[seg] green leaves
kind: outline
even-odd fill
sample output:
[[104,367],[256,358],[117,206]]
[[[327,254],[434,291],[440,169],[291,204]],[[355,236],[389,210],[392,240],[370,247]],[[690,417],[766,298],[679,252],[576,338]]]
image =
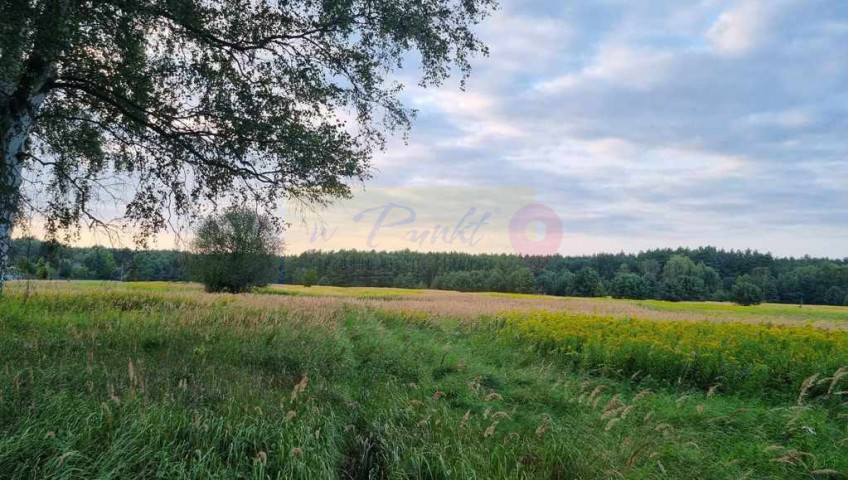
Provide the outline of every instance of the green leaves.
[[274,255],[279,252],[281,241],[276,237],[277,232],[271,219],[245,208],[231,208],[221,214],[210,216],[201,223],[192,244],[193,257],[190,262],[194,276],[211,292],[227,291],[237,293],[249,290],[255,286],[263,286],[275,280],[277,275],[277,263]]
[[[384,134],[410,127],[411,112],[397,99],[402,87],[388,81],[392,71],[402,66],[408,52],[415,50],[422,61],[422,85],[439,85],[456,66],[463,76],[469,74],[469,57],[486,50],[471,30],[494,6],[493,0],[380,0],[302,0],[291,2],[228,0],[100,0],[89,2],[32,0],[15,12],[16,25],[2,25],[3,77],[19,91],[34,58],[48,63],[55,73],[41,91],[22,90],[25,95],[47,94],[32,132],[29,168],[49,176],[49,201],[34,202],[44,204],[51,228],[64,229],[87,215],[94,193],[105,190],[126,205],[126,219],[138,225],[144,237],[164,227],[168,214],[192,215],[203,205],[237,204],[248,201],[266,206],[270,213],[283,197],[318,203],[349,194],[350,183],[369,178],[371,152],[384,146]],[[122,182],[97,182],[115,173]]]

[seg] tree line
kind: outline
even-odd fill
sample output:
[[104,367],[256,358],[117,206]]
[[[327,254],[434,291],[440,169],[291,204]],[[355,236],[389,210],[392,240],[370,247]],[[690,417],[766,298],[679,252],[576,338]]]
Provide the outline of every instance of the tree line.
[[184,253],[173,250],[133,250],[126,248],[109,248],[101,246],[87,247],[70,247],[54,241],[42,241],[28,237],[11,240],[9,277],[20,279],[58,279],[134,281],[188,281],[192,278],[188,271]]
[[344,286],[390,286],[408,288],[428,288],[467,291],[488,291],[525,293],[536,292],[550,295],[592,297],[608,296],[633,299],[658,299],[674,301],[734,301],[748,305],[765,301],[778,303],[848,305],[848,259],[836,260],[821,258],[781,258],[751,250],[721,250],[714,247],[658,249],[632,254],[600,254],[588,256],[559,256],[473,255],[459,253],[383,252],[366,252],[351,250],[332,252],[313,251],[285,257],[284,276],[285,283],[301,283],[301,276],[313,271],[317,284]]
[[[723,250],[712,247],[658,249],[632,254],[600,254],[588,256],[524,256],[501,254],[431,253],[407,251],[388,252],[345,250],[328,252],[313,251],[276,258],[277,283],[440,289],[444,290],[531,293],[565,296],[659,299],[675,301],[735,301],[739,303],[769,302],[803,304],[848,305],[848,259],[804,258],[783,258],[751,250]],[[135,281],[188,281],[194,279],[189,267],[190,253],[170,250],[140,251],[100,247],[79,248],[28,238],[13,241],[11,253],[13,272],[18,278],[89,279]]]

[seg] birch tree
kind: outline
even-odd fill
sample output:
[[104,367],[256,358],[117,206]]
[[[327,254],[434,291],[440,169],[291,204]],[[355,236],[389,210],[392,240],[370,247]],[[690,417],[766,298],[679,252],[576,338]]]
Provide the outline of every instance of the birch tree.
[[[119,189],[126,199],[122,218],[144,238],[166,227],[168,215],[192,215],[198,206],[245,199],[273,206],[283,197],[315,203],[350,194],[350,184],[370,177],[369,161],[375,149],[384,148],[386,135],[409,127],[413,112],[399,101],[402,85],[391,80],[393,72],[415,59],[418,79],[423,86],[437,86],[455,72],[464,80],[470,70],[471,57],[487,51],[472,29],[495,7],[493,0],[4,0],[0,9],[0,291],[13,226],[24,204],[42,214],[49,233],[101,221],[92,206],[107,177],[126,179]],[[29,198],[26,180],[39,178],[39,199]]]

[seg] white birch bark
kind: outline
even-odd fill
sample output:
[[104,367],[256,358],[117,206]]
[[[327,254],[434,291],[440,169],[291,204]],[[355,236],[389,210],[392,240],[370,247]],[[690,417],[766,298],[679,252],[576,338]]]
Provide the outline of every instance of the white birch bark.
[[0,295],[2,293],[8,268],[9,254],[12,233],[19,206],[20,192],[23,179],[23,167],[27,146],[27,140],[31,132],[35,117],[46,95],[40,91],[49,79],[50,69],[46,69],[43,75],[35,85],[34,94],[30,95],[19,105],[13,106],[11,100],[3,111],[4,118],[0,119],[0,147],[2,151],[0,170]]

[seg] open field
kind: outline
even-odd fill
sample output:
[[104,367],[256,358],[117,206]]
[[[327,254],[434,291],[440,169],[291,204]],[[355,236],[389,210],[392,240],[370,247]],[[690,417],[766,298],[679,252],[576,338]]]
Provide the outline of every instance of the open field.
[[[465,293],[436,290],[414,290],[390,288],[312,286],[308,288],[296,285],[272,285],[256,292],[264,295],[233,297],[237,301],[254,305],[267,304],[284,308],[310,306],[314,303],[371,307],[408,312],[422,312],[433,315],[475,319],[481,314],[497,314],[507,311],[525,311],[540,310],[597,316],[622,317],[662,321],[736,322],[796,326],[810,326],[815,328],[848,331],[848,307],[810,305],[764,304],[746,307],[714,302],[671,302],[652,300],[620,300],[608,298],[558,297],[539,295],[496,293]],[[84,292],[153,292],[165,295],[179,295],[203,292],[199,285],[191,283],[146,282],[124,283],[97,281],[40,281],[31,283],[34,292],[42,294],[50,293],[77,294]],[[10,292],[24,296],[27,289],[27,282],[11,282],[8,286]]]
[[74,282],[11,283],[0,305],[0,477],[7,478],[564,478],[846,478],[848,464],[848,308],[775,305],[743,306],[384,289],[272,286],[248,295],[210,295],[191,284]]

